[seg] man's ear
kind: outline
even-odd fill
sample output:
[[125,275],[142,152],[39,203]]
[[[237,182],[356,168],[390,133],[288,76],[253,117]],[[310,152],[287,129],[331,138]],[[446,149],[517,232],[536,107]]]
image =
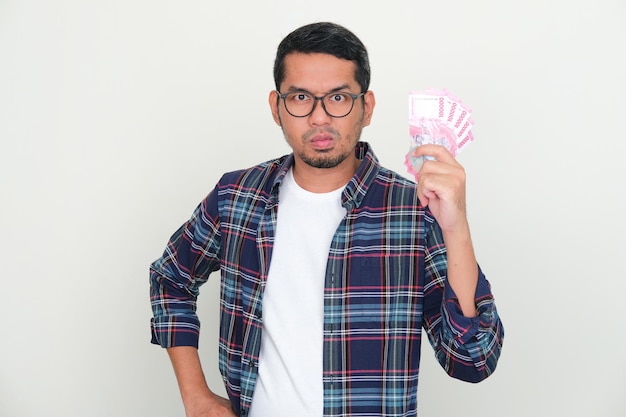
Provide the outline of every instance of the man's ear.
[[269,94],[268,102],[269,104],[273,119],[278,126],[281,126],[281,122],[278,107],[280,98],[279,100],[278,92],[274,90],[272,90]]
[[374,93],[370,89],[363,95],[364,110],[363,127],[367,126],[370,124],[376,102]]

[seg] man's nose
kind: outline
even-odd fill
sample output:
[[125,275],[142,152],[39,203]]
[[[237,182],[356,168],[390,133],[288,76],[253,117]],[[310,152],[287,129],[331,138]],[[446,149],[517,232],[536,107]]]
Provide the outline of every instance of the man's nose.
[[323,104],[323,98],[317,98],[316,96],[312,112],[309,116],[311,123],[316,125],[325,124],[329,123],[331,117],[326,111]]

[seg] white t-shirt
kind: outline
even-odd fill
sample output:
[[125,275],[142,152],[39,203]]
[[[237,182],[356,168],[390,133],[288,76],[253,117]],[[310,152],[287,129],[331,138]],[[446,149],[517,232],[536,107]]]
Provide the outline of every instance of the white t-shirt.
[[259,362],[259,371],[249,417],[320,417],[323,413],[323,387],[322,383],[323,359],[323,296],[326,266],[331,242],[334,234],[346,211],[341,205],[341,194],[344,187],[328,193],[314,193],[306,191],[297,185],[290,169],[280,188],[275,242],[262,303],[263,330]]

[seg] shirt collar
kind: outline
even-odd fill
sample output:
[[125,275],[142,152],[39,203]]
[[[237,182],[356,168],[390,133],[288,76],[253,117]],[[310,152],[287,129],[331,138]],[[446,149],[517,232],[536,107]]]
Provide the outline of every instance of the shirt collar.
[[[360,206],[369,188],[376,177],[381,167],[370,145],[366,142],[358,142],[355,148],[355,153],[357,157],[361,162],[353,176],[344,189],[342,196],[342,204],[345,209],[349,211]],[[270,199],[273,203],[278,203],[278,191],[288,171],[292,166],[294,161],[294,157],[292,153],[276,161],[279,165],[278,171],[273,184]]]

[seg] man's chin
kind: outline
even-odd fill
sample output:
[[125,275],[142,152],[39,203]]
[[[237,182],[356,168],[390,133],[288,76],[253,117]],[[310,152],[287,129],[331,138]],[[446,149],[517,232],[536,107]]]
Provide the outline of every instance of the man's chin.
[[[347,157],[347,155],[335,155],[337,156],[327,155],[331,152],[327,151],[320,151],[317,156],[313,157],[302,155],[301,154],[300,158],[304,163],[312,167],[322,169],[327,169],[334,168],[342,163]],[[318,155],[320,154],[327,154],[325,155]]]

